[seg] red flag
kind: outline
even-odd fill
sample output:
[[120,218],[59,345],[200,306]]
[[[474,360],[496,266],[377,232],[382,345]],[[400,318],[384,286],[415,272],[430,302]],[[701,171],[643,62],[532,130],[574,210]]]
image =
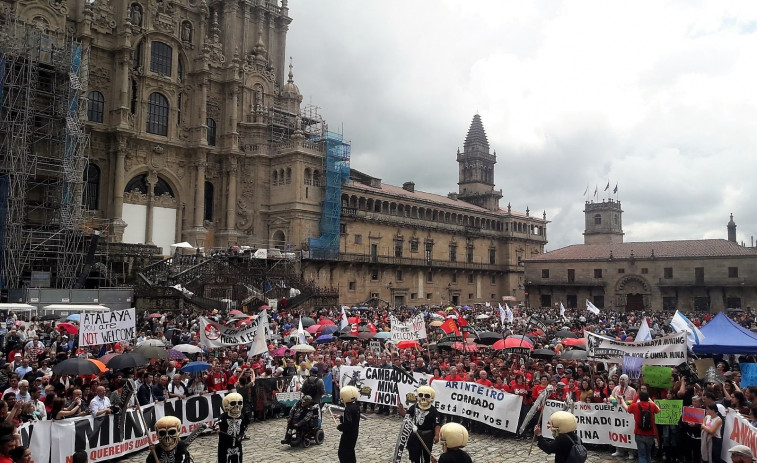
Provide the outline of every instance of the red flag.
[[457,336],[461,335],[460,334],[457,324],[456,324],[454,319],[447,319],[440,327],[446,334],[450,334],[453,333]]
[[[463,317],[457,309],[454,309],[454,312],[457,317],[457,324],[459,328],[461,328],[468,325],[468,323]],[[467,337],[468,333],[467,331],[463,331],[462,335],[464,341],[467,341]]]

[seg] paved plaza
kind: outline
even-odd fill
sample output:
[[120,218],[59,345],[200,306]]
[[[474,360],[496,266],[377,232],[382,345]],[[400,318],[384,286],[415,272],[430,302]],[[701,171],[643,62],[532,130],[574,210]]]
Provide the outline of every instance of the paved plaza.
[[[247,431],[251,439],[244,442],[244,462],[287,463],[329,463],[337,461],[337,451],[340,435],[333,421],[329,421],[327,414],[324,418],[324,428],[326,439],[322,445],[312,445],[309,449],[299,448],[294,449],[287,445],[280,444],[286,429],[286,419],[275,419],[251,424]],[[546,455],[534,444],[531,455],[528,454],[530,439],[519,440],[511,436],[500,438],[485,434],[472,434],[466,448],[475,463],[552,463],[555,457]],[[361,420],[360,427],[360,434],[357,447],[357,462],[362,463],[388,463],[393,452],[401,421],[398,416],[381,416],[369,413],[367,419]],[[190,451],[196,463],[216,463],[217,439],[215,435],[201,436],[191,444]],[[629,461],[628,460],[612,459],[609,451],[595,451],[590,449],[589,462],[597,463]],[[144,463],[148,451],[143,450],[120,461],[131,463]],[[434,446],[433,453],[437,458],[441,451],[441,446]],[[409,462],[406,451],[403,462]]]

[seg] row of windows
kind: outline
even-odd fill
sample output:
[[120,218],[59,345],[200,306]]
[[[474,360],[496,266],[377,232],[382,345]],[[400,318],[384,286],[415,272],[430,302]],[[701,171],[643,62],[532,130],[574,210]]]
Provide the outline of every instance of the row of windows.
[[[703,282],[704,278],[704,267],[698,267],[694,269],[695,271],[695,280],[698,282]],[[663,270],[663,279],[672,279],[674,275],[673,267],[665,267]],[[738,267],[728,267],[727,272],[729,278],[739,278],[739,272]],[[575,282],[575,269],[567,269],[567,274],[568,282]],[[603,269],[593,269],[594,278],[600,279],[603,278]],[[541,269],[541,276],[544,280],[550,278],[550,269]],[[641,274],[648,274],[648,268],[641,268]],[[616,271],[620,274],[624,274],[626,269],[620,268]]]
[[[168,136],[168,128],[170,108],[167,98],[158,92],[153,92],[148,99],[147,118],[146,131],[149,133],[164,136]],[[90,91],[88,99],[88,121],[96,123],[103,123],[104,117],[105,99],[102,93],[98,91]],[[207,134],[207,144],[211,146],[216,146],[216,136],[217,126],[215,120],[211,118],[206,118]],[[181,110],[181,95],[179,95],[179,110]],[[132,108],[133,113],[136,108]]]
[[[375,281],[379,280],[379,276],[380,274],[378,269],[373,269],[371,273],[371,280]],[[433,271],[428,271],[426,274],[426,283],[433,283]],[[399,282],[403,281],[403,273],[401,270],[397,270],[395,275],[395,279]],[[491,285],[497,285],[497,275],[490,275],[489,280]],[[467,277],[467,284],[473,284],[475,280],[473,274],[469,274]],[[457,274],[452,274],[450,284],[457,283]],[[350,282],[349,287],[350,290],[354,290],[355,282]]]
[[441,223],[448,223],[487,230],[521,233],[540,236],[546,236],[546,230],[544,226],[523,222],[507,222],[432,209],[428,208],[409,205],[354,195],[342,194],[342,207],[355,209],[361,211],[366,211]]

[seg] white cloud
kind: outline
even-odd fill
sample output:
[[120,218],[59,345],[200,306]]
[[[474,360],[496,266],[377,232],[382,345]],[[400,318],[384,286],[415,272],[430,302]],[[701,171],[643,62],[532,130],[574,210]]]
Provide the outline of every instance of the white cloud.
[[345,138],[352,141],[353,167],[397,185],[413,178],[418,189],[443,194],[457,189],[456,149],[462,144],[472,116],[479,111],[498,162],[495,180],[504,193],[503,206],[510,202],[515,210],[548,211],[550,249],[582,241],[584,188],[618,183],[627,241],[725,237],[728,214],[733,211],[741,240],[748,242],[757,228],[757,220],[748,204],[757,191],[750,174],[756,170],[757,94],[753,89],[757,76],[757,2],[639,1],[512,1],[290,0],[290,27],[287,54],[294,56],[296,80],[306,99],[320,106],[332,129],[344,126]]

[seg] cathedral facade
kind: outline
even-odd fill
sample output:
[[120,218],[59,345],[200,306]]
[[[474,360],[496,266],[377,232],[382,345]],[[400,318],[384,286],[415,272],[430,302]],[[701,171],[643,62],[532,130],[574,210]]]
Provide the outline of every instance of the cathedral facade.
[[81,188],[87,226],[102,230],[102,239],[115,243],[154,244],[170,255],[171,244],[184,241],[207,250],[237,245],[300,252],[302,276],[324,286],[337,287],[344,302],[355,303],[374,297],[401,304],[460,303],[524,298],[523,260],[541,253],[546,242],[546,216],[537,217],[498,206],[503,192],[493,189],[496,154],[491,152],[479,115],[474,116],[462,152],[456,153],[460,171],[458,192],[443,196],[417,191],[410,180],[401,187],[383,184],[381,180],[353,170],[339,188],[339,253],[327,257],[310,255],[308,241],[321,235],[327,179],[326,152],[322,138],[327,126],[316,112],[304,106],[286,55],[287,32],[291,22],[287,0],[0,0],[0,14],[51,32],[62,32],[80,42],[85,54],[82,80],[87,104],[81,111],[89,137],[88,164]]

